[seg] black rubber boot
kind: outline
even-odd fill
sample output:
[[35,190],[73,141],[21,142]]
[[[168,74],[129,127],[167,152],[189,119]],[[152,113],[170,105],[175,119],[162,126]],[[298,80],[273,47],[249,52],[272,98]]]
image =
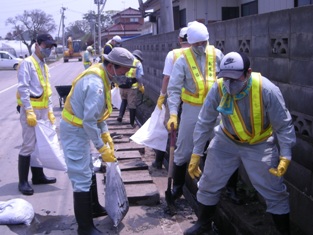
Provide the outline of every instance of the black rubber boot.
[[182,166],[178,166],[174,162],[173,167],[174,165],[173,180],[172,198],[174,200],[175,200],[179,198],[183,195],[183,187],[185,182],[185,178],[187,166],[187,164],[183,164]]
[[164,158],[165,152],[159,150],[155,150],[156,154],[156,156],[155,160],[152,164],[152,166],[158,169],[162,169],[163,162]]
[[34,185],[41,184],[51,184],[56,182],[56,178],[52,177],[47,177],[43,172],[43,168],[39,167],[31,167],[32,175],[32,182]]
[[216,208],[216,206],[207,206],[200,203],[197,204],[199,204],[198,209],[198,218],[197,222],[193,226],[186,230],[185,230],[183,234],[186,235],[191,235],[210,234],[218,234],[212,230],[212,219],[214,215]]
[[91,195],[92,215],[92,217],[95,218],[108,215],[104,207],[100,205],[98,197],[97,183],[96,176],[94,173],[92,176],[92,183],[90,189],[92,197]]
[[19,181],[18,188],[21,193],[25,195],[33,195],[34,191],[28,182],[28,178],[30,163],[30,156],[25,156],[19,155],[18,162],[18,167]]
[[133,128],[137,125],[135,125],[136,109],[129,109],[130,115],[130,124]]
[[119,111],[119,115],[117,119],[118,122],[122,122],[122,119],[124,115],[127,105],[127,100],[125,99],[123,99],[121,103],[120,109]]
[[238,197],[237,192],[237,185],[239,172],[238,169],[232,174],[232,175],[228,181],[226,187],[227,196],[228,196],[231,201],[235,204],[239,205],[243,204],[243,200]]
[[289,213],[280,215],[276,214],[272,214],[272,217],[277,230],[279,231],[281,235],[290,235],[290,228]]
[[102,234],[94,225],[92,215],[91,197],[91,193],[89,192],[74,192],[73,197],[74,195],[74,211],[76,220],[78,225],[77,234],[80,235],[95,235]]

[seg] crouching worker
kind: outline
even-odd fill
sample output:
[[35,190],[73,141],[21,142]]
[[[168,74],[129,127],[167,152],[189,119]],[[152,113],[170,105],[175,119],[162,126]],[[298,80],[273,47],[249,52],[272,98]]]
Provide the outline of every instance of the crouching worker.
[[[222,190],[233,173],[242,163],[254,188],[260,193],[266,202],[267,212],[271,214],[277,229],[282,235],[289,235],[289,195],[283,182],[283,176],[286,172],[291,159],[291,147],[297,142],[291,116],[285,105],[280,89],[259,73],[251,71],[249,58],[244,53],[230,52],[221,60],[219,78],[208,93],[199,115],[193,135],[194,141],[194,147],[188,171],[191,176],[199,174],[199,161],[205,144],[204,139],[215,131],[215,134],[209,145],[203,173],[198,184],[197,200],[199,204],[197,223],[183,233],[187,235],[204,234],[209,228]],[[215,120],[220,113],[222,121],[215,128]],[[276,139],[279,146],[279,151],[276,143]]]
[[78,224],[78,234],[102,234],[94,225],[93,218],[107,215],[105,208],[100,205],[98,199],[96,177],[93,168],[92,160],[90,152],[90,140],[102,156],[103,161],[108,162],[112,162],[116,161],[114,154],[114,144],[110,135],[106,121],[112,111],[111,100],[111,90],[110,86],[111,82],[119,84],[119,76],[125,74],[132,66],[134,58],[132,54],[127,50],[123,48],[114,48],[108,55],[104,55],[104,62],[91,67],[86,70],[73,81],[72,88],[66,100],[62,114],[62,119],[60,125],[60,135],[66,163],[68,168],[68,175],[73,187],[74,205],[74,211],[76,220]]

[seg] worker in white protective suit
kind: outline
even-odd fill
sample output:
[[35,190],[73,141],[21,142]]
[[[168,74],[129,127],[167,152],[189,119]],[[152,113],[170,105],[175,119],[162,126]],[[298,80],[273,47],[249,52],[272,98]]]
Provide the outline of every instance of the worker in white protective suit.
[[112,162],[116,161],[114,154],[114,144],[110,135],[106,121],[112,111],[111,98],[111,90],[110,86],[111,82],[119,84],[123,82],[119,79],[125,79],[125,74],[129,69],[134,67],[133,64],[134,57],[129,51],[123,48],[114,48],[108,55],[104,55],[104,62],[94,65],[86,70],[73,81],[72,88],[66,100],[62,114],[62,119],[60,125],[60,133],[61,141],[68,170],[68,175],[73,187],[74,205],[74,211],[76,220],[78,224],[78,234],[102,234],[93,224],[93,218],[101,216],[107,215],[105,208],[100,205],[98,201],[96,177],[94,173],[90,149],[90,140],[102,156],[103,161],[108,162]]
[[[292,155],[291,148],[297,142],[291,116],[285,105],[280,89],[259,73],[251,71],[249,58],[244,53],[230,52],[221,61],[219,79],[213,86],[207,96],[198,118],[193,135],[194,141],[194,148],[188,170],[191,177],[200,174],[199,163],[202,156],[205,143],[204,139],[216,132],[209,145],[203,173],[198,184],[197,200],[199,204],[198,215],[198,222],[184,232],[185,235],[203,234],[209,232],[211,223],[221,194],[221,190],[226,184],[229,178],[238,167],[242,163],[253,186],[263,197],[266,203],[268,213],[272,214],[273,221],[281,235],[289,235],[289,196],[282,176],[286,173]],[[215,128],[215,121],[220,113],[222,122]],[[279,146],[278,150],[276,142]]]
[[181,101],[183,102],[178,135],[174,157],[174,169],[173,182],[172,199],[175,200],[181,197],[183,193],[183,186],[185,182],[185,177],[187,166],[189,162],[193,147],[193,140],[192,135],[196,121],[204,100],[208,92],[216,80],[216,75],[219,71],[219,64],[223,57],[223,53],[208,43],[209,35],[207,28],[204,24],[195,21],[188,24],[187,35],[187,39],[191,47],[185,49],[175,63],[172,71],[167,89],[168,96],[167,101],[170,113],[170,117],[167,123],[168,130],[171,130],[171,124],[176,130],[178,127],[178,112]]

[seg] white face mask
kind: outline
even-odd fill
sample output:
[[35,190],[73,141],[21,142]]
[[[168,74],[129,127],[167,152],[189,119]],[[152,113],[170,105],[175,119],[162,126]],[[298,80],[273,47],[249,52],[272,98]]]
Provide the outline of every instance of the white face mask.
[[242,81],[238,81],[231,79],[227,79],[229,80],[223,81],[223,85],[224,85],[226,90],[228,94],[233,95],[235,95],[241,92],[245,86],[247,81],[248,80]]
[[40,51],[43,58],[46,58],[50,56],[51,52],[51,48],[41,48],[40,46]]
[[112,82],[113,82],[119,85],[125,84],[127,80],[127,77],[124,75],[117,75],[114,64],[113,67],[114,75],[111,74],[107,71],[110,76],[111,76]]

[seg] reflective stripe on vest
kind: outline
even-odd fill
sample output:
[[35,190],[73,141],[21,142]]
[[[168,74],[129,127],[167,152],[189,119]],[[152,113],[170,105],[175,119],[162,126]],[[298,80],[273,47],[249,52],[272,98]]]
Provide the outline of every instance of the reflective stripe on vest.
[[67,122],[75,126],[82,127],[83,125],[83,120],[75,116],[72,110],[72,108],[70,102],[71,97],[76,84],[83,76],[90,74],[94,74],[101,78],[103,82],[105,91],[104,94],[105,102],[106,100],[107,109],[104,113],[102,117],[97,122],[101,122],[105,120],[109,117],[112,112],[111,97],[111,93],[110,84],[106,77],[106,74],[103,68],[101,63],[98,63],[91,67],[86,70],[81,74],[73,81],[72,88],[68,96],[64,105],[64,108],[62,112],[62,118]]
[[[33,64],[36,70],[37,74],[38,77],[43,90],[43,93],[40,98],[30,98],[30,102],[32,107],[35,109],[43,109],[48,108],[49,104],[49,98],[52,94],[52,92],[49,80],[48,66],[44,63],[44,69],[46,80],[44,77],[40,68],[39,64],[33,56],[30,56],[24,60],[30,60]],[[22,101],[21,101],[19,92],[18,91],[16,95],[17,97],[17,102],[19,106],[23,106]]]
[[[137,65],[140,61],[138,59],[134,58],[133,65],[134,66],[136,66],[136,68],[130,68],[130,69],[125,75],[125,76],[133,79],[136,78]],[[132,88],[136,88],[138,87],[138,83],[136,82],[132,84]]]
[[[232,115],[228,115],[232,127],[236,134],[239,139],[237,139],[224,128],[223,129],[224,133],[229,137],[234,140],[243,143],[255,144],[263,141],[272,135],[272,127],[270,124],[264,131],[263,115],[264,113],[262,99],[262,81],[260,73],[252,73],[251,77],[252,81],[251,91],[250,98],[250,114],[251,128],[252,134],[248,131],[244,122],[236,101],[234,101],[234,112]],[[220,95],[222,95],[222,90],[223,78],[219,78],[218,81]]]
[[181,97],[184,102],[194,105],[202,105],[207,94],[216,80],[216,69],[215,65],[216,57],[215,50],[214,46],[208,45],[206,48],[206,58],[205,65],[208,65],[205,68],[205,77],[204,79],[200,69],[197,64],[191,47],[183,50],[183,55],[184,55],[195,84],[196,85],[196,89],[195,93],[191,93],[184,88],[182,88],[182,93]]

